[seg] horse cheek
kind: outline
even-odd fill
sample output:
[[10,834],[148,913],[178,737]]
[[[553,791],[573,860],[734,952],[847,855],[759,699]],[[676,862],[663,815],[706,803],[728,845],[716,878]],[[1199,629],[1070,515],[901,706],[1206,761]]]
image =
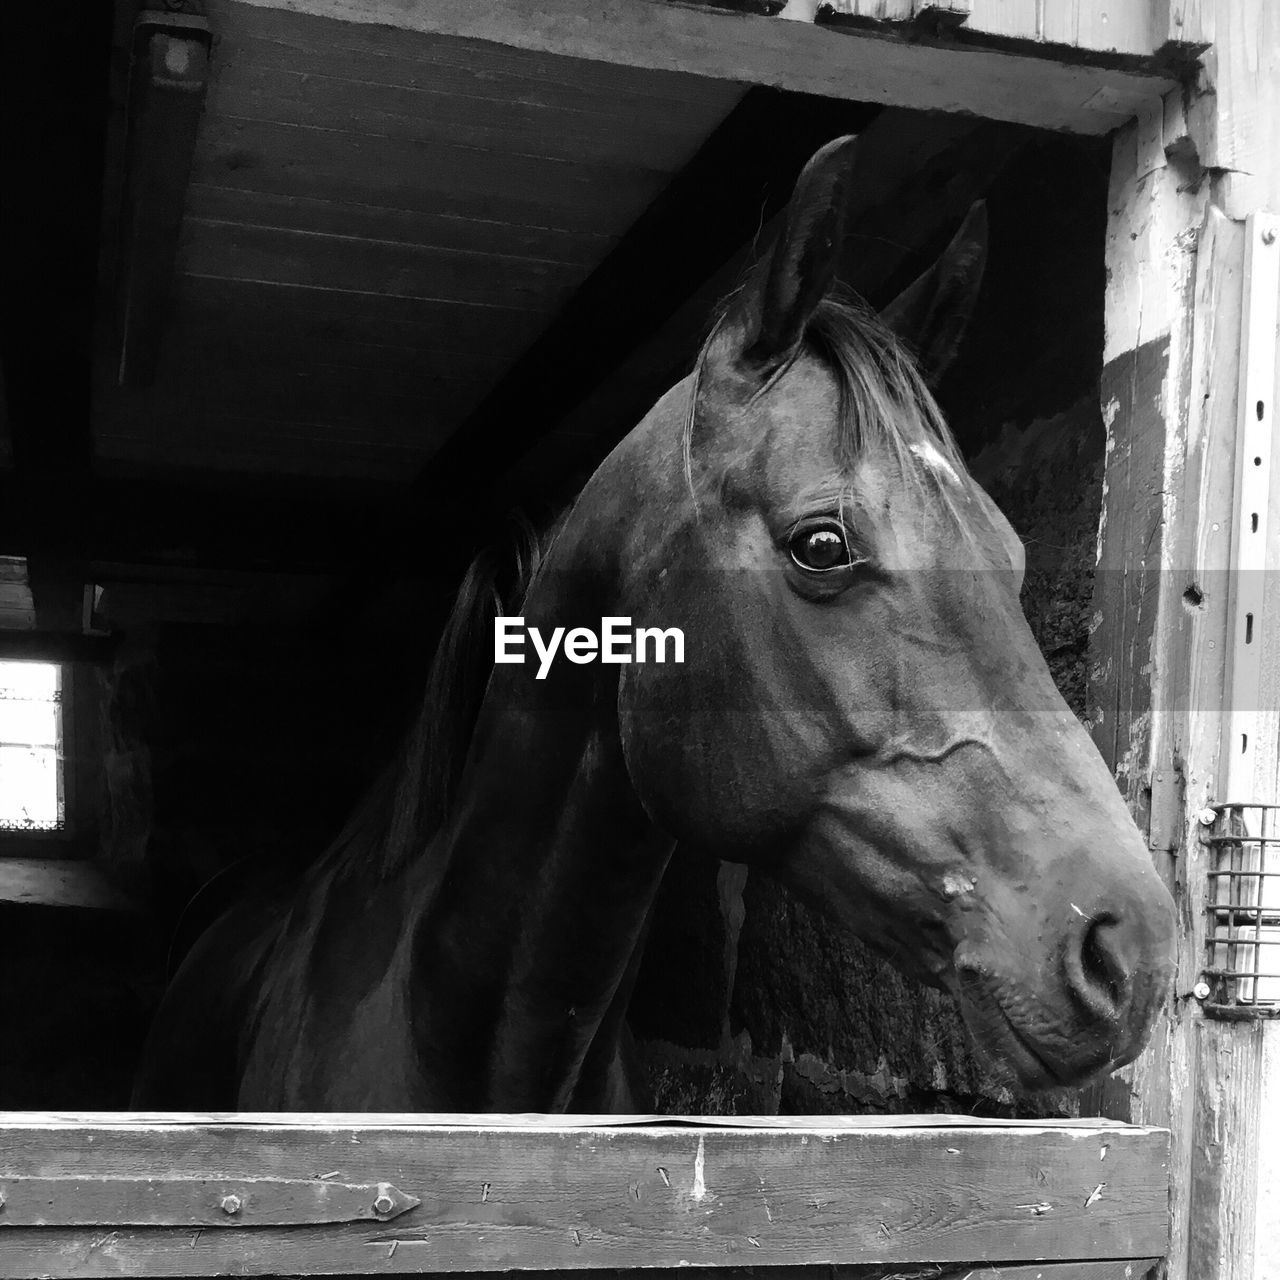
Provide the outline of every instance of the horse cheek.
[[716,804],[724,783],[715,753],[707,748],[712,726],[702,713],[707,701],[707,687],[689,666],[634,663],[621,668],[618,696],[618,720],[623,754],[631,784],[650,819],[669,835],[684,842],[701,844],[711,840],[721,827]]

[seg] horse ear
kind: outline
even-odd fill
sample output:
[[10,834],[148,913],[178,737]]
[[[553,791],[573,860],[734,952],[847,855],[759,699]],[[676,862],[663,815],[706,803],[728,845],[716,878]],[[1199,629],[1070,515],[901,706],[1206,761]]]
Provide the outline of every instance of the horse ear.
[[743,353],[748,362],[764,367],[777,366],[793,354],[802,341],[808,321],[833,282],[842,245],[856,139],[848,135],[826,144],[812,156],[799,176],[768,262],[755,272],[739,303],[745,315]]
[[938,261],[883,310],[880,318],[917,353],[921,370],[929,387],[936,387],[953,362],[976,305],[987,257],[988,225],[985,202],[973,204],[962,225]]

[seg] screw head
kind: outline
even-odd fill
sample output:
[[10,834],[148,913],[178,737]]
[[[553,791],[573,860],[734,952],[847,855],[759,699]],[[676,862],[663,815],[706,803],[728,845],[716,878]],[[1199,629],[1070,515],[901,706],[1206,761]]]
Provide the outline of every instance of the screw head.
[[1276,232],[1270,228],[1262,232],[1261,237],[1263,243],[1268,246],[1272,245],[1276,239]]
[[380,1192],[374,1202],[373,1207],[376,1213],[383,1215],[390,1213],[395,1207],[394,1201],[390,1194],[386,1192]]
[[224,1212],[229,1215],[234,1215],[240,1212],[242,1206],[242,1202],[239,1196],[234,1194],[230,1194],[223,1197],[221,1201],[221,1207]]
[[1203,1001],[1209,998],[1212,993],[1210,985],[1202,980],[1197,983],[1193,989],[1193,993],[1196,999]]
[[1218,815],[1217,811],[1210,807],[1206,807],[1199,810],[1196,816],[1199,823],[1204,826],[1211,826],[1216,822]]

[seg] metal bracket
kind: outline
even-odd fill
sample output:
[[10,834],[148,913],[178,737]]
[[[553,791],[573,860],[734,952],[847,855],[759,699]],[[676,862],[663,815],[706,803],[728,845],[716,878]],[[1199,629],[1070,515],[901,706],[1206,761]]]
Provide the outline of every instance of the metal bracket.
[[1205,959],[1194,993],[1206,1016],[1222,1020],[1251,1021],[1280,1017],[1280,810],[1280,805],[1222,803],[1208,806],[1196,815],[1207,860]]
[[349,1184],[320,1178],[291,1180],[219,1176],[142,1178],[77,1176],[43,1177],[0,1173],[0,1227],[128,1226],[213,1228],[329,1224],[365,1221],[389,1222],[421,1204],[420,1200],[389,1183]]

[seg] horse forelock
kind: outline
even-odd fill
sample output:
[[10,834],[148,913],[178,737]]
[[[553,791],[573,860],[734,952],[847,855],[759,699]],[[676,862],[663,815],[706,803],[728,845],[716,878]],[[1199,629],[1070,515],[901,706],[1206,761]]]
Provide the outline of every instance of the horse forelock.
[[[851,294],[834,293],[823,299],[810,319],[802,346],[788,360],[771,372],[754,396],[769,395],[805,351],[819,358],[836,380],[839,398],[836,423],[837,465],[850,478],[860,460],[870,456],[889,459],[904,486],[917,497],[943,508],[963,535],[972,534],[971,515],[963,499],[973,481],[953,436],[911,353],[877,315]],[[686,483],[696,502],[695,469],[698,400],[717,341],[732,313],[732,298],[721,308],[695,363],[683,427],[682,450]]]

